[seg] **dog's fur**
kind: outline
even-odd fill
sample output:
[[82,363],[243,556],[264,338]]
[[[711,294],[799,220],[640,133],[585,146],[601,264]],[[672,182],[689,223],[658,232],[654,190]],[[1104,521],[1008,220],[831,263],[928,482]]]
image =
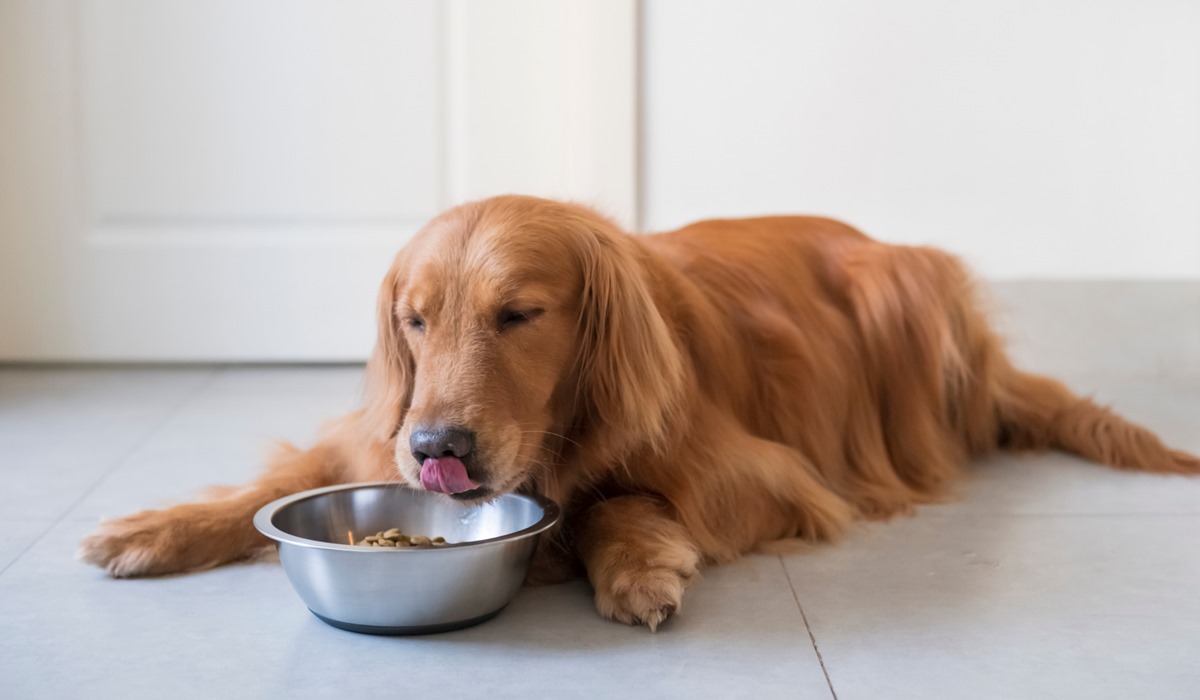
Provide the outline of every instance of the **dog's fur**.
[[510,195],[456,207],[432,221],[397,256],[379,292],[377,345],[367,367],[366,407],[335,422],[312,449],[282,448],[258,481],[222,497],[109,521],[82,543],[82,557],[120,577],[154,575],[214,566],[245,557],[265,543],[251,525],[251,514],[270,500],[305,489],[345,482],[395,479],[421,489],[420,465],[409,451],[413,426],[464,426],[477,434],[467,470],[484,488],[473,501],[510,491],[538,492],[564,505],[565,521],[534,557],[533,578],[548,580],[569,576],[581,564],[594,587],[596,606],[604,617],[654,628],[680,606],[685,586],[704,562],[728,561],[761,543],[779,538],[834,539],[856,518],[884,519],[943,497],[970,458],[1001,448],[1060,448],[1114,467],[1156,472],[1200,474],[1200,459],[1165,447],[1152,433],[1073,393],[1057,381],[1013,368],[982,313],[963,266],[938,249],[884,245],[838,222],[821,218],[782,217],[700,222],[671,233],[634,237],[585,207]]

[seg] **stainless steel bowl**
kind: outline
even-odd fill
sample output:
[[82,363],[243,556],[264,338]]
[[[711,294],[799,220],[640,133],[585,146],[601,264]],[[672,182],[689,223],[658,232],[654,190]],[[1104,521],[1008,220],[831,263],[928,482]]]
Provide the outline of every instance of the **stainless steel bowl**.
[[[445,631],[477,624],[495,616],[515,595],[524,580],[539,535],[559,520],[559,506],[544,498],[509,493],[483,505],[463,506],[442,495],[386,483],[363,483],[316,489],[279,499],[261,508],[254,517],[255,528],[277,542],[281,564],[297,593],[317,617],[338,628],[373,634],[418,634]],[[397,527],[407,535],[443,536],[450,544],[428,548],[380,548],[350,545],[350,540]]]

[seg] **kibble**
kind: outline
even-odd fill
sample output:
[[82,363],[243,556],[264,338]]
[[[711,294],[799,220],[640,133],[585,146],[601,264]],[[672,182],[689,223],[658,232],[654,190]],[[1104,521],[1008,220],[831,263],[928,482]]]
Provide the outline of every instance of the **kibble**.
[[417,547],[440,546],[448,544],[444,538],[439,536],[432,538],[420,535],[405,535],[397,528],[392,528],[385,531],[381,531],[357,541],[352,540],[355,546],[404,548]]

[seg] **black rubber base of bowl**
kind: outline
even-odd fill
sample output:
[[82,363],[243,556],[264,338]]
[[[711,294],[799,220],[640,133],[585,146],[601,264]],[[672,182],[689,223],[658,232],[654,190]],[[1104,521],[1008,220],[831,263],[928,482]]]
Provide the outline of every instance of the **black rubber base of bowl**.
[[324,622],[334,627],[356,633],[391,636],[432,634],[451,631],[473,626],[487,621],[498,615],[504,607],[478,617],[460,621],[432,625],[412,626],[386,626],[364,625],[339,621],[328,618],[310,610],[317,617]]

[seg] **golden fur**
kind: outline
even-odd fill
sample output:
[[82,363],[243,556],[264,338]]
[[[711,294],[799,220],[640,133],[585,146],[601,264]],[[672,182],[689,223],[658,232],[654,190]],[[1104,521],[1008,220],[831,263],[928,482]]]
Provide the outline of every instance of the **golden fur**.
[[835,220],[783,217],[701,222],[671,233],[632,237],[585,207],[510,195],[465,205],[437,217],[397,255],[378,296],[378,342],[368,365],[366,407],[335,422],[311,450],[283,447],[257,482],[222,497],[108,521],[82,544],[82,557],[118,576],[144,576],[214,566],[244,557],[265,542],[252,528],[251,515],[268,501],[301,490],[343,482],[402,479],[420,489],[420,465],[409,452],[413,426],[465,425],[477,434],[472,477],[494,493],[535,490],[564,505],[564,525],[539,548],[531,578],[559,580],[582,567],[595,589],[597,609],[607,618],[655,627],[680,606],[685,585],[703,563],[730,560],[761,543],[781,538],[834,539],[856,518],[886,518],[943,497],[970,458],[1001,448],[1060,448],[1115,467],[1157,472],[1200,474],[1200,459],[1165,447],[1152,433],[1071,392],[1059,382],[1014,369],[981,312],[966,271],[956,259],[935,249],[884,245]]

